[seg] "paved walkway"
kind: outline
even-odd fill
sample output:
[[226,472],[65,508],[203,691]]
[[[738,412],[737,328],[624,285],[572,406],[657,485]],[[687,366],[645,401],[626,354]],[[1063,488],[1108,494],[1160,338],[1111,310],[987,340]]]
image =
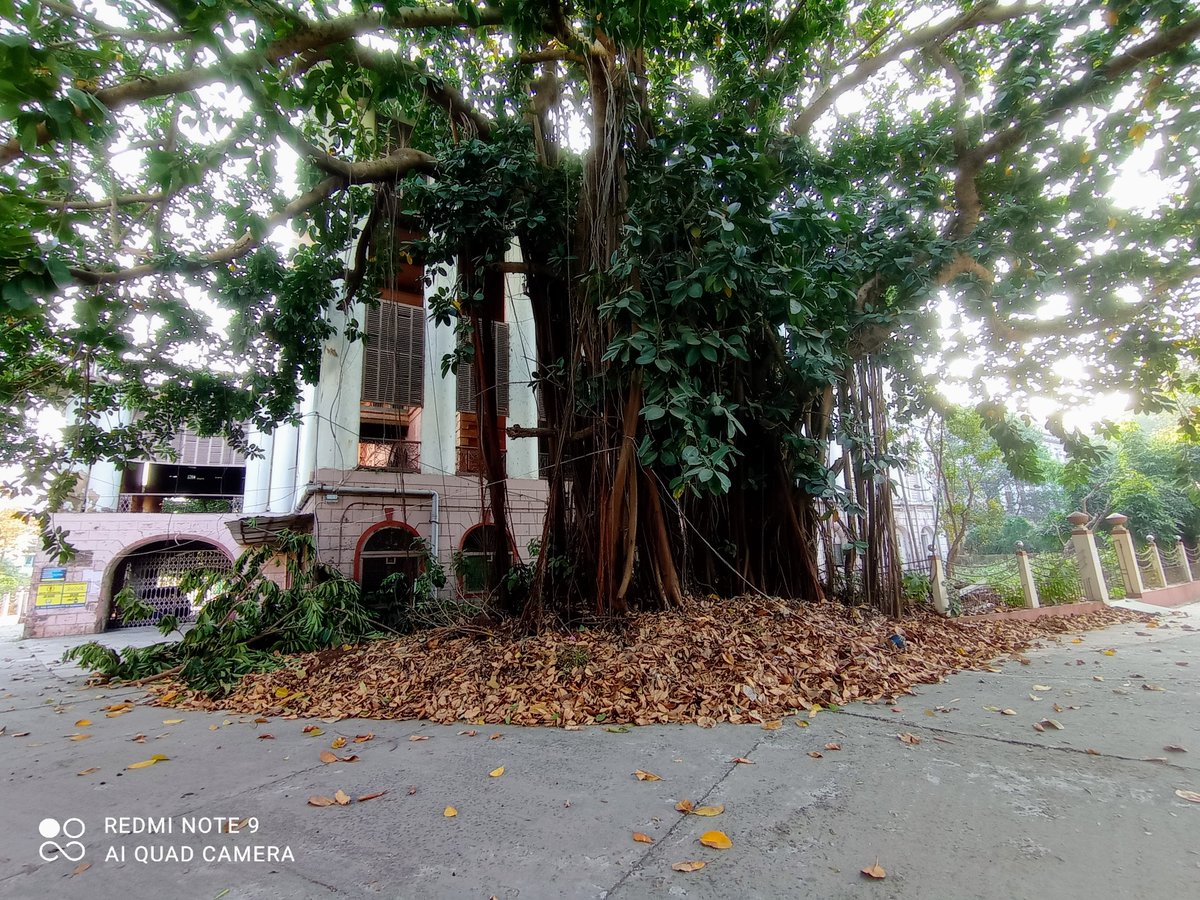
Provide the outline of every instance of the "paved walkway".
[[[109,719],[105,707],[141,696],[137,691],[85,689],[78,670],[55,663],[66,641],[26,641],[0,635],[0,898],[454,898],[647,897],[750,898],[1110,898],[1195,896],[1200,877],[1200,805],[1175,796],[1176,789],[1200,791],[1200,616],[1194,608],[1164,615],[1160,629],[1121,627],[1064,640],[983,673],[962,673],[895,704],[859,705],[817,716],[803,729],[791,717],[776,732],[746,726],[636,728],[627,733],[365,721],[317,722],[324,734],[305,735],[305,721],[171,711],[141,706]],[[41,860],[39,826],[45,818],[82,820],[78,849],[65,834],[53,839],[82,861]],[[352,797],[388,790],[376,799],[315,809],[306,800],[342,789]],[[184,834],[184,827],[218,824],[217,817],[249,821],[240,833]],[[726,807],[717,818],[682,817],[674,805],[681,799]],[[360,760],[323,765],[318,756],[340,734],[350,740],[336,754]],[[708,829],[724,830],[734,845],[722,852],[696,841]],[[170,834],[120,834],[150,818],[171,826]],[[888,877],[870,882],[859,871],[877,861]],[[672,863],[705,861],[699,872],[675,872]],[[146,643],[154,632],[125,632],[117,639]],[[169,758],[146,768],[126,768],[156,754]],[[638,781],[636,769],[658,774],[660,781]],[[655,843],[634,842],[639,831]]]

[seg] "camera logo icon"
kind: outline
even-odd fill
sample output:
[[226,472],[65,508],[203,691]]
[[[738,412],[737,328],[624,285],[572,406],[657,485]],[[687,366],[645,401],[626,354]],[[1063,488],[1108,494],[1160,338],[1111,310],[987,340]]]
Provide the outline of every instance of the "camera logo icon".
[[[48,862],[61,858],[74,862],[81,860],[86,852],[84,845],[77,840],[85,833],[86,825],[80,818],[67,818],[60,823],[57,819],[48,817],[39,822],[38,833],[45,839],[39,848],[39,855],[43,861]],[[65,842],[60,844],[57,839],[61,837],[66,838]]]

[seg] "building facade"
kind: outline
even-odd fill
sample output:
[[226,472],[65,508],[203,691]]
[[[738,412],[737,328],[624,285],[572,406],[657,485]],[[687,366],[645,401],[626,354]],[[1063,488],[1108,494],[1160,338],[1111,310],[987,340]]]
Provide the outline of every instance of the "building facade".
[[[161,615],[193,612],[175,586],[182,572],[195,566],[226,567],[247,546],[284,527],[313,533],[321,558],[371,589],[393,572],[412,572],[427,547],[452,576],[452,590],[476,592],[496,535],[488,517],[471,371],[464,365],[457,374],[441,375],[442,358],[454,348],[453,328],[435,325],[427,314],[428,298],[457,278],[452,268],[427,280],[419,265],[401,266],[384,286],[379,304],[328,313],[338,333],[325,343],[319,380],[305,392],[298,424],[284,424],[269,434],[252,433],[250,443],[262,451],[248,459],[217,438],[180,434],[170,453],[156,458],[97,464],[83,474],[78,508],[54,516],[54,525],[67,531],[77,556],[65,564],[38,555],[24,629],[29,637],[90,633],[154,620],[123,620],[112,599],[125,587],[131,587]],[[531,384],[535,361],[533,321],[522,274],[505,274],[495,328],[497,401],[508,486],[510,539],[517,558],[526,559],[528,542],[540,536],[547,489],[541,474],[537,438],[505,439],[506,426],[538,426],[538,405]],[[369,338],[352,342],[343,335],[352,316]]]

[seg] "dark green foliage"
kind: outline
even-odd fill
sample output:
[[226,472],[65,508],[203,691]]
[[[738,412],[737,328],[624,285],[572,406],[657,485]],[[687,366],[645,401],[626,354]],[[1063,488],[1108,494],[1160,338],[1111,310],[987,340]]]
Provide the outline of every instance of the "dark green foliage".
[[[178,677],[192,688],[216,695],[224,693],[245,673],[275,668],[283,662],[282,654],[307,652],[361,641],[379,633],[360,600],[358,584],[315,559],[316,547],[310,535],[283,533],[277,543],[250,548],[237,559],[232,572],[198,570],[187,573],[179,586],[186,593],[195,592],[203,601],[195,623],[180,640],[117,652],[94,641],[71,649],[63,657],[111,679],[124,681],[146,678],[179,667]],[[265,574],[266,569],[281,560],[288,587],[281,587]],[[164,619],[158,625],[165,634],[177,627],[177,622]],[[121,604],[137,604],[136,598],[121,597]]]

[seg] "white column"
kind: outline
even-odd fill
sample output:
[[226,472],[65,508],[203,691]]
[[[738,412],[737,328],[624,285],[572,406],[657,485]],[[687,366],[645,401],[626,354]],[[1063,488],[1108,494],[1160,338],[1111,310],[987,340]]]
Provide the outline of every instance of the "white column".
[[274,437],[268,500],[268,511],[272,513],[290,513],[296,486],[297,462],[300,426],[289,424],[284,424],[277,428]]
[[1188,582],[1195,580],[1187,554],[1186,547],[1183,541],[1182,537],[1177,537],[1175,549],[1181,571]]
[[311,445],[306,447],[305,465],[301,473],[305,481],[310,480],[312,471],[323,469],[350,470],[358,466],[358,441],[363,370],[364,345],[361,340],[349,341],[345,336],[346,326],[352,316],[362,328],[365,324],[365,304],[355,303],[349,313],[333,308],[329,314],[329,321],[338,331],[325,342],[319,379],[316,387]]
[[1093,535],[1087,527],[1088,515],[1081,512],[1076,512],[1067,517],[1073,528],[1071,538],[1086,600],[1109,603],[1109,597]]
[[1128,517],[1118,512],[1106,517],[1106,522],[1110,523],[1113,543],[1126,594],[1130,598],[1141,598],[1144,593],[1144,587],[1131,535],[1125,526]]
[[303,487],[312,479],[316,457],[316,447],[320,423],[317,416],[315,400],[317,389],[315,385],[305,385],[301,403],[302,415],[297,456],[297,467],[291,504],[294,510]]
[[1040,604],[1029,558],[1022,542],[1017,542],[1016,547],[1017,562],[1021,586],[1027,608],[1039,608]]
[[454,350],[455,340],[452,326],[436,326],[428,315],[429,297],[444,287],[452,287],[457,279],[456,266],[448,265],[445,273],[435,275],[432,284],[426,288],[426,300],[424,402],[421,419],[421,472],[432,474],[454,474],[456,470],[456,383],[454,374],[441,375],[442,357]]
[[1162,587],[1167,586],[1167,582],[1160,552],[1154,535],[1147,535],[1148,547],[1150,558],[1151,568],[1157,579],[1157,586]]
[[[529,386],[536,363],[535,331],[531,303],[527,293],[525,275],[518,273],[505,275],[506,320],[509,324],[509,369],[510,375],[508,424],[533,428],[539,424],[535,393]],[[539,473],[538,460],[538,440],[534,438],[507,439],[506,475],[510,478],[537,478]],[[521,262],[522,258],[515,240],[506,254],[506,262]]]
[[945,616],[949,615],[949,607],[948,596],[940,557],[935,550],[930,557],[930,571],[931,595],[935,610],[939,614]]
[[243,512],[252,515],[267,512],[270,487],[270,481],[274,441],[274,433],[267,434],[253,429],[248,436],[249,444],[261,450],[262,456],[247,458],[245,472],[245,482],[243,494]]

